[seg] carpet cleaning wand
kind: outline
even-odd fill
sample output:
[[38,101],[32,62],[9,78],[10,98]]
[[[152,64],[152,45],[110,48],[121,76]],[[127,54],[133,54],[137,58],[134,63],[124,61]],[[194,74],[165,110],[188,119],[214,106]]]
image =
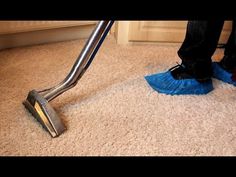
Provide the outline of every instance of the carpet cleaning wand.
[[42,125],[50,134],[53,137],[57,137],[65,131],[65,126],[55,111],[50,105],[49,102],[61,94],[75,86],[80,78],[81,78],[91,63],[104,40],[107,34],[115,21],[101,21],[97,23],[95,28],[86,43],[80,54],[74,64],[71,70],[64,80],[56,86],[51,88],[40,91],[33,90],[29,92],[27,98],[23,103],[27,110],[32,113],[32,114]]

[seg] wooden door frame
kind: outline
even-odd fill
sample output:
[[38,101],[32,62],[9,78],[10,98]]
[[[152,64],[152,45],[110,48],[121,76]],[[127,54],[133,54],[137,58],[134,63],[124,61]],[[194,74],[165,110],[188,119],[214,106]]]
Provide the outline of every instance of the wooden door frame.
[[119,44],[128,44],[129,42],[129,31],[130,21],[116,21],[114,25],[115,27],[114,26],[115,32],[115,37],[118,45]]

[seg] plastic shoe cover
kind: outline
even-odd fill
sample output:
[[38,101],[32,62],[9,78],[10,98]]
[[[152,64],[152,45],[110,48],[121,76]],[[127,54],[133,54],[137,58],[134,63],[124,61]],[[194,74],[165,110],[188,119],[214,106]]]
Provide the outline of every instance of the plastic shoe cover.
[[233,81],[232,78],[232,73],[228,72],[221,67],[218,62],[213,62],[212,65],[213,73],[213,77],[217,79],[227,83],[232,84],[235,86],[236,86],[236,81]]
[[194,95],[206,94],[213,90],[214,89],[213,86],[211,78],[209,81],[201,83],[194,79],[184,79],[178,80],[174,79],[171,73],[171,71],[166,71],[168,72],[153,74],[154,75],[145,76],[145,78],[148,83],[152,88],[160,93],[163,93],[173,95],[196,94]]

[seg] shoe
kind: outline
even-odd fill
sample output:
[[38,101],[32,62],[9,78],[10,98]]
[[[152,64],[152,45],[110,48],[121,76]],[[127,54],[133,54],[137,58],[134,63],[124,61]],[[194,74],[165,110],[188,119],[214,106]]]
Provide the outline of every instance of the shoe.
[[213,90],[213,86],[211,78],[209,78],[195,79],[182,63],[180,66],[179,64],[169,69],[169,71],[161,73],[145,76],[145,78],[149,85],[155,90],[160,93],[164,93],[170,95],[177,95],[196,94],[194,95],[206,94]]
[[232,79],[233,77],[233,75],[231,71],[226,68],[223,67],[220,62],[213,62],[212,65],[213,73],[213,77],[226,83],[231,84],[235,86],[236,86],[236,81]]

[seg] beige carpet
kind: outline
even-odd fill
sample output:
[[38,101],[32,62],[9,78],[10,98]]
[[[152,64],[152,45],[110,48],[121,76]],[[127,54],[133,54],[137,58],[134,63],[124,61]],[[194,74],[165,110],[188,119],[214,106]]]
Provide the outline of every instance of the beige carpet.
[[[68,91],[51,102],[51,103],[67,126],[68,130],[58,138],[52,139],[48,133],[41,127],[25,109],[21,103],[26,97],[29,91],[33,89],[38,90],[53,86],[62,80],[67,74],[84,44],[84,40],[80,40],[5,50],[0,52],[0,156],[49,156],[91,156],[115,156],[119,155],[130,156],[152,156],[175,155],[182,156],[189,155],[198,156],[213,155],[217,156],[228,155],[236,155],[236,88],[213,79],[215,90],[207,95],[203,96],[169,96],[155,92],[148,86],[144,79],[145,75],[165,70],[174,65],[180,60],[176,54],[179,44],[166,45],[152,44],[125,46],[117,46],[113,38],[109,36],[106,40],[93,63],[75,88]],[[223,55],[220,49],[215,57],[219,59]]]

